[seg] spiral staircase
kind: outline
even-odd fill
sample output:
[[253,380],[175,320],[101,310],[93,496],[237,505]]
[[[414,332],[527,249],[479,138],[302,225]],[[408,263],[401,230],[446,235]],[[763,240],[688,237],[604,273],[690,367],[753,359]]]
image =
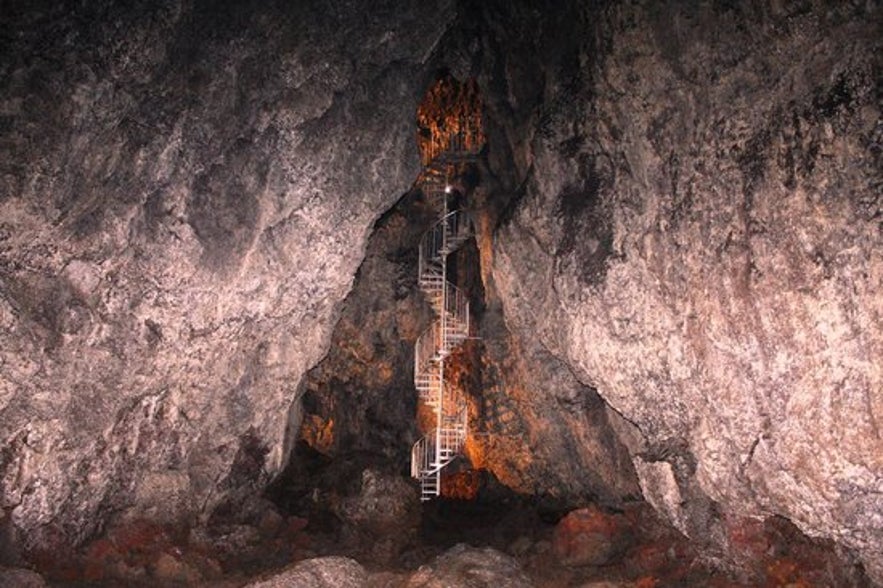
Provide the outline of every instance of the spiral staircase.
[[445,361],[452,351],[466,340],[470,332],[469,301],[464,293],[447,279],[447,258],[472,236],[472,227],[466,212],[461,209],[449,210],[450,187],[448,181],[453,168],[476,157],[476,151],[467,147],[471,143],[459,134],[454,134],[444,149],[430,154],[431,158],[420,179],[422,189],[430,200],[442,203],[438,220],[424,235],[419,245],[418,284],[435,313],[436,319],[418,338],[415,345],[414,381],[420,400],[433,411],[436,427],[414,444],[411,456],[411,475],[420,481],[422,501],[430,500],[441,493],[441,472],[462,450],[468,431],[467,409],[465,400],[457,389],[445,383]]

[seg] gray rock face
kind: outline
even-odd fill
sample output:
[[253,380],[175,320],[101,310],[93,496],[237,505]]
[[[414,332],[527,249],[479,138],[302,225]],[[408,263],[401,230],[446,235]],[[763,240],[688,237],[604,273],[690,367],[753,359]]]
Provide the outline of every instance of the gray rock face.
[[420,517],[420,505],[413,487],[403,478],[386,474],[367,468],[362,474],[361,489],[358,495],[343,499],[339,511],[339,516],[347,522],[371,532],[382,534],[393,532],[404,532],[405,529],[418,527]]
[[287,588],[291,587],[306,588],[363,588],[366,584],[369,575],[357,561],[344,557],[331,556],[306,560],[297,564],[288,571],[278,574],[269,579],[248,584],[246,588]]
[[38,574],[32,571],[24,569],[4,568],[0,567],[0,586],[8,586],[18,588],[43,588],[47,585],[44,579]]
[[513,558],[491,548],[474,548],[460,543],[440,556],[431,564],[424,566],[412,575],[404,586],[411,588],[527,588],[533,585]]
[[423,84],[422,64],[452,17],[448,1],[430,2],[407,8],[391,3],[274,2],[236,8],[185,0],[122,7],[102,1],[71,12],[60,6],[14,3],[4,9],[0,56],[0,347],[0,502],[30,547],[47,544],[53,536],[78,542],[113,512],[178,519],[205,512],[259,487],[284,464],[292,431],[299,425],[297,394],[304,373],[325,353],[339,303],[349,290],[373,220],[407,188],[418,170],[412,119]]
[[[497,94],[498,138],[508,137],[516,172],[510,185],[524,181],[524,193],[495,236],[492,276],[512,332],[564,360],[584,383],[595,387],[612,408],[611,419],[630,450],[644,495],[687,535],[726,550],[731,538],[720,513],[738,516],[785,515],[809,535],[831,538],[859,553],[872,576],[883,583],[883,443],[878,425],[883,417],[883,378],[877,364],[883,355],[883,120],[880,13],[875,5],[827,7],[806,4],[757,11],[735,7],[702,8],[671,2],[662,10],[639,3],[602,9],[581,21],[575,8],[568,20],[586,44],[551,42],[536,60],[560,56],[558,69],[546,68],[541,82],[525,88],[514,65],[507,70],[508,94]],[[533,106],[526,133],[500,115]],[[505,185],[508,171],[491,161]]]

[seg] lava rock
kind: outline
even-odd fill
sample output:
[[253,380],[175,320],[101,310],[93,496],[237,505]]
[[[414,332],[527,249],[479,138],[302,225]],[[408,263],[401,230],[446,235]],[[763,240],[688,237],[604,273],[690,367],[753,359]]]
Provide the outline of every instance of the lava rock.
[[163,584],[173,584],[178,583],[186,585],[195,585],[199,583],[201,577],[198,571],[178,558],[168,553],[162,553],[153,564],[151,569],[152,577]]
[[596,508],[586,508],[569,512],[555,527],[553,538],[553,551],[562,563],[569,566],[598,566],[609,564],[626,550],[629,544],[630,534],[626,518],[621,515],[605,513]]
[[346,557],[333,556],[310,559],[300,562],[289,570],[276,575],[268,579],[247,584],[245,588],[288,588],[294,586],[301,588],[364,588],[368,579],[368,575],[364,568],[354,560]]
[[405,583],[409,576],[406,574],[385,571],[371,573],[366,584],[366,588],[401,588]]
[[530,588],[532,584],[515,559],[491,548],[474,548],[463,543],[452,548],[435,559],[433,563],[423,566],[413,574],[405,585],[406,588]]
[[339,509],[339,515],[343,520],[356,527],[378,534],[385,534],[415,529],[420,523],[420,505],[418,496],[412,484],[400,476],[391,475],[372,469],[365,469],[362,474],[360,490],[357,495],[343,499]]
[[348,2],[338,10],[316,1],[217,6],[184,0],[122,4],[105,0],[74,6],[52,2],[39,6],[15,0],[4,6],[0,60],[0,406],[0,500],[30,551],[53,548],[56,536],[81,544],[113,514],[128,510],[132,516],[187,519],[256,494],[283,467],[300,422],[299,390],[305,373],[325,354],[341,303],[350,288],[374,221],[409,188],[419,170],[413,115],[428,75],[420,72],[454,14],[450,0],[404,5],[394,2]]
[[45,588],[47,584],[41,575],[31,570],[11,568],[4,568],[0,567],[0,586],[6,586],[18,588]]
[[[810,536],[830,538],[858,554],[876,581],[883,584],[883,447],[877,423],[883,422],[883,382],[876,358],[883,357],[881,192],[883,172],[883,122],[878,81],[883,77],[883,36],[879,35],[880,5],[767,7],[754,12],[722,3],[697,12],[685,4],[638,2],[596,10],[570,5],[560,11],[571,33],[562,33],[557,20],[529,19],[537,32],[508,54],[509,62],[488,64],[489,114],[506,144],[489,164],[506,189],[518,195],[501,210],[495,230],[486,235],[493,284],[509,329],[525,348],[553,356],[583,383],[594,387],[610,407],[608,419],[628,450],[644,496],[704,552],[735,564],[745,551],[731,545],[724,519],[728,513],[750,517],[783,516]],[[543,422],[557,423],[584,410],[543,385],[530,388]],[[555,449],[549,463],[571,463],[571,454]],[[521,80],[525,78],[544,81],[541,89]]]
[[373,469],[365,469],[362,474],[360,489],[357,494],[342,499],[336,512],[344,524],[344,540],[375,561],[389,563],[405,548],[416,539],[421,513],[418,493],[410,482],[399,476],[389,475]]

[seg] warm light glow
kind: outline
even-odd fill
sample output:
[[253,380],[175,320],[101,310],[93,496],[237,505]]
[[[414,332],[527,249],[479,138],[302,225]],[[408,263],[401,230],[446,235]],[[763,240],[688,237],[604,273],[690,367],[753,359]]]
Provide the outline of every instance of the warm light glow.
[[334,421],[330,418],[326,421],[317,415],[311,414],[305,416],[301,426],[300,437],[311,447],[315,450],[325,455],[331,455],[334,448]]
[[467,500],[475,500],[481,487],[482,472],[475,469],[444,475],[441,495],[448,499]]
[[[424,436],[411,447],[411,475],[420,480],[421,500],[428,500],[440,494],[442,483],[441,471],[461,452],[468,435],[469,419],[466,399],[459,385],[451,353],[470,337],[470,314],[468,296],[447,278],[447,257],[473,235],[471,220],[459,203],[449,211],[449,197],[442,196],[443,207],[435,224],[427,231],[419,245],[418,281],[437,318],[415,341],[414,380],[421,401],[418,408],[418,421]],[[455,192],[451,180],[456,168],[475,161],[484,143],[477,87],[474,82],[461,84],[448,75],[432,86],[418,109],[418,141],[424,166],[419,182],[424,194],[433,195],[442,189],[446,195]]]
[[477,84],[473,79],[462,84],[448,74],[430,87],[417,112],[418,134],[418,144],[423,164],[427,165],[438,156],[446,152],[455,151],[477,154],[483,146],[486,140],[482,123],[482,106]]

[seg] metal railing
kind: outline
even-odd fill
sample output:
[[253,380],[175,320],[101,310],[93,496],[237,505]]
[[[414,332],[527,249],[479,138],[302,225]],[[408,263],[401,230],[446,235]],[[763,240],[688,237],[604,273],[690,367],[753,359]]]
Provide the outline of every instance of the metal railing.
[[439,159],[455,159],[476,158],[479,154],[483,145],[482,136],[478,130],[470,127],[465,127],[449,134],[446,141],[442,143],[438,143],[434,142],[429,145],[428,160],[431,162]]
[[449,349],[450,347],[447,340],[453,337],[460,338],[457,342],[468,337],[470,325],[469,306],[469,302],[467,297],[463,291],[449,282],[445,282],[445,295],[443,296],[444,310],[446,317],[446,328],[443,337],[443,346]]
[[466,211],[458,209],[447,213],[441,218],[424,234],[419,246],[418,269],[418,275],[421,286],[426,282],[441,282],[444,278],[442,274],[442,267],[446,256],[458,248],[472,234],[471,223]]
[[[441,493],[441,470],[462,451],[468,432],[467,409],[465,400],[455,387],[445,385],[445,358],[469,336],[470,326],[469,300],[465,293],[447,280],[447,256],[461,246],[472,234],[471,220],[464,210],[447,211],[447,196],[443,195],[441,217],[424,235],[419,244],[418,267],[418,283],[438,317],[419,337],[415,343],[414,366],[414,381],[421,400],[435,412],[437,427],[414,444],[411,453],[411,475],[420,481],[421,500],[428,500]],[[462,152],[469,147],[470,137],[455,133],[444,151],[433,156],[450,156]],[[437,166],[424,172],[427,192],[433,195],[443,189]]]

